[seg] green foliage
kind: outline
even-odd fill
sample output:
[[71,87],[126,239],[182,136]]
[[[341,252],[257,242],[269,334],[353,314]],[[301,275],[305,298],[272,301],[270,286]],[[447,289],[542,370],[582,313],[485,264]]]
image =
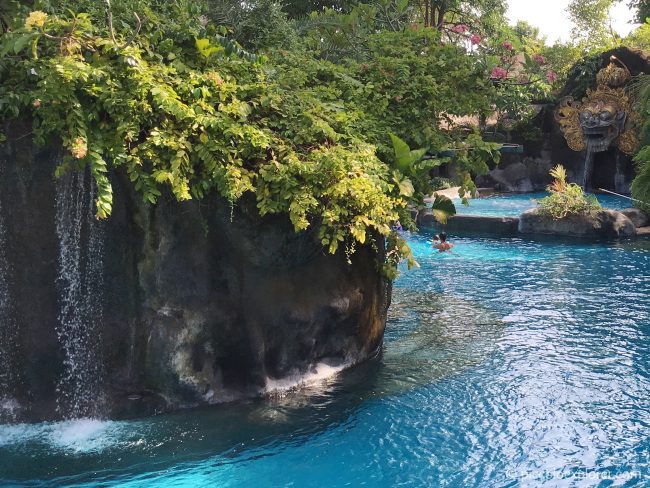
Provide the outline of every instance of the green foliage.
[[348,12],[359,3],[357,0],[283,0],[282,5],[283,9],[290,18],[300,18],[308,15],[314,12],[321,12],[327,9],[330,9],[341,12]]
[[216,24],[227,28],[229,35],[247,49],[256,50],[265,50],[273,48],[281,48],[290,49],[297,41],[298,37],[293,25],[283,10],[283,5],[276,0],[257,0],[253,2],[242,2],[238,0],[209,0],[208,15]]
[[595,77],[600,68],[601,60],[600,52],[583,58],[571,68],[567,76],[575,81],[571,93],[572,96],[577,99],[584,97],[588,88],[592,88],[595,83]]
[[646,22],[646,19],[650,18],[650,0],[628,0],[628,6],[636,11],[635,14],[634,21],[640,23]]
[[610,8],[619,0],[571,0],[567,9],[570,18],[574,25],[572,32],[573,36],[583,48],[585,51],[604,50],[613,47],[620,41],[620,37],[611,29]]
[[434,217],[437,221],[443,225],[447,223],[448,217],[456,214],[456,208],[454,204],[451,199],[443,195],[435,194],[434,201],[432,205],[431,212]]
[[[315,88],[287,110],[302,110],[302,115],[285,123],[283,105],[285,90],[278,78],[270,77],[273,69],[214,32],[202,29],[194,39],[140,36],[129,44],[122,39],[114,41],[108,32],[96,30],[89,15],[58,17],[32,12],[26,25],[0,37],[0,113],[3,117],[32,116],[35,141],[45,144],[54,138],[61,141],[68,152],[56,174],[89,167],[97,186],[97,218],[108,217],[112,207],[111,169],[125,172],[146,202],[155,203],[164,191],[170,191],[179,200],[201,198],[214,191],[234,203],[246,193],[255,193],[260,214],[287,213],[297,232],[316,225],[322,244],[335,253],[342,243],[364,243],[377,235],[389,235],[391,223],[399,219],[407,204],[394,184],[390,169],[376,157],[374,148],[347,131],[345,122],[330,129],[317,118],[317,114],[344,113],[320,98]],[[313,124],[300,134],[311,110]]]
[[632,183],[631,189],[633,198],[646,203],[636,204],[650,213],[650,169],[650,75],[640,75],[634,82],[631,88],[632,97],[635,102],[635,107],[639,115],[641,122],[639,129],[641,142],[641,147],[634,159],[637,171],[636,176]]
[[650,212],[650,145],[646,145],[639,151],[635,157],[637,172],[631,186],[632,196],[639,201],[634,204],[648,212]]
[[[508,89],[488,77],[500,54],[468,50],[469,39],[452,32],[452,26],[464,21],[497,47],[503,39],[503,0],[429,2],[437,8],[436,29],[423,29],[422,1],[378,0],[341,2],[211,1],[115,0],[100,2],[92,0],[34,0],[31,15],[23,3],[13,2],[0,13],[10,28],[0,39],[0,118],[31,117],[36,142],[61,141],[68,152],[56,174],[89,167],[97,186],[97,217],[106,218],[112,211],[111,179],[116,171],[126,173],[145,201],[153,203],[166,191],[181,201],[218,193],[232,204],[245,195],[254,194],[260,214],[285,213],[298,231],[316,227],[322,244],[333,252],[388,235],[387,275],[393,273],[398,259],[412,260],[407,244],[389,232],[395,221],[411,227],[408,205],[419,205],[432,193],[431,170],[455,158],[462,195],[475,191],[472,176],[484,173],[499,159],[498,144],[485,142],[477,132],[467,136],[455,126],[456,117],[473,116],[483,119],[497,109],[516,118],[538,87]],[[442,219],[454,211],[452,202],[439,198],[434,206]],[[529,57],[535,50],[524,37],[532,34],[521,28],[519,46]]]
[[454,187],[454,182],[448,178],[440,177],[434,177],[431,181],[431,186],[434,191],[448,189]]
[[566,176],[566,171],[563,166],[557,165],[549,174],[555,179],[547,189],[550,193],[550,195],[540,200],[539,203],[540,213],[548,216],[554,219],[561,219],[571,215],[590,215],[602,208],[594,195],[586,195],[581,187],[574,183],[567,183]]
[[628,47],[646,51],[650,50],[650,24],[646,19],[638,28],[633,31],[625,38],[624,43]]
[[405,175],[413,175],[416,171],[416,164],[421,161],[427,150],[426,148],[414,150],[411,150],[407,143],[406,143],[396,135],[389,133],[390,138],[393,144],[395,167]]

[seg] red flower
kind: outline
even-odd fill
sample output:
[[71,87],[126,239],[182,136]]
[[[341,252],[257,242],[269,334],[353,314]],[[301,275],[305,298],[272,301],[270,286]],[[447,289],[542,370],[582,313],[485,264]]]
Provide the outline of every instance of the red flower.
[[469,28],[468,27],[467,25],[463,24],[458,24],[451,28],[452,32],[460,34],[467,32]]
[[546,63],[546,61],[545,57],[539,54],[536,54],[532,57],[534,61],[541,65],[547,64]]
[[512,43],[509,41],[503,41],[502,44],[503,47],[509,51],[511,51],[514,49]]
[[472,34],[470,37],[470,42],[474,45],[479,45],[482,40],[481,36],[480,36],[476,34]]
[[507,79],[508,75],[508,74],[507,70],[502,67],[494,67],[490,75],[490,78],[495,80],[500,79]]
[[546,75],[547,80],[549,84],[553,84],[557,79],[557,75],[554,71],[550,70],[549,70]]

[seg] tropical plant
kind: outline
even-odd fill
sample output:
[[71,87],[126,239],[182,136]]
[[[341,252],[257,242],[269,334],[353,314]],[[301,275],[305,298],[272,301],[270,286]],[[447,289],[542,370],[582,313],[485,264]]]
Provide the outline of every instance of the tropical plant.
[[[374,147],[347,130],[345,122],[330,130],[315,116],[304,138],[300,136],[309,114],[332,113],[315,86],[308,99],[299,100],[303,116],[286,121],[282,103],[285,91],[263,58],[250,54],[209,26],[202,26],[197,20],[196,35],[186,31],[167,38],[154,33],[137,35],[96,27],[88,14],[56,16],[37,10],[0,38],[0,117],[27,117],[33,119],[33,138],[41,145],[58,139],[68,151],[56,173],[89,168],[97,185],[96,217],[107,218],[112,210],[112,171],[124,172],[146,202],[155,203],[163,192],[171,192],[177,200],[199,199],[215,193],[234,204],[246,194],[254,194],[260,214],[286,213],[298,232],[315,226],[321,242],[330,252],[391,234],[390,225],[407,216],[406,199],[397,190],[388,166],[377,158]],[[398,256],[408,255],[404,246],[398,246]]]
[[[431,169],[440,166],[446,160],[433,158],[422,160],[428,149],[411,150],[403,140],[391,133],[389,135],[392,141],[395,156],[394,163],[395,170],[393,176],[396,183],[405,197],[413,197],[416,192],[412,179],[425,187],[423,191],[430,195],[431,183],[429,176]],[[433,216],[440,223],[445,224],[449,216],[456,214],[456,209],[451,199],[443,195],[434,194],[434,199],[431,210]],[[425,193],[420,193],[419,198],[424,197]]]
[[586,195],[581,187],[574,183],[568,183],[566,170],[562,165],[558,165],[550,171],[553,181],[547,188],[551,195],[539,200],[540,213],[555,219],[562,219],[568,216],[575,215],[590,215],[602,208],[594,195]]
[[646,75],[641,75],[632,82],[630,89],[630,93],[640,120],[639,128],[641,146],[634,158],[637,170],[635,178],[632,183],[631,188],[632,195],[636,200],[635,204],[650,213],[650,76]]

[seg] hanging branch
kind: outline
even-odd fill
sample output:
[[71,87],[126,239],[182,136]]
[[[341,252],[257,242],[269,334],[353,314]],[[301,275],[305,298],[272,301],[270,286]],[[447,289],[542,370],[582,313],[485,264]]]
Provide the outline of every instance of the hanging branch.
[[140,18],[135,11],[133,14],[135,16],[137,23],[137,25],[135,30],[131,37],[126,43],[121,46],[121,49],[124,49],[130,45],[135,39],[138,35],[141,29],[142,24]]
[[135,39],[138,35],[141,29],[142,23],[140,18],[136,12],[133,12],[134,17],[135,16],[137,24],[134,32],[128,41],[120,46],[119,47],[116,39],[113,24],[113,18],[111,5],[109,0],[105,0],[107,8],[107,17],[109,32],[113,43],[121,49],[127,48]]

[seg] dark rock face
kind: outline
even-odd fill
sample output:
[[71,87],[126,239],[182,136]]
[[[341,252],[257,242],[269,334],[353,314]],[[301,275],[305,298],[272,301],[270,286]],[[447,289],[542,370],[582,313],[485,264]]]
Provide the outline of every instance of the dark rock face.
[[575,215],[556,220],[540,214],[539,209],[535,208],[524,212],[519,219],[519,232],[523,234],[545,234],[577,237],[610,238],[633,237],[636,233],[636,228],[630,219],[620,212],[612,210],[601,210],[591,215]]
[[625,209],[622,209],[621,212],[630,219],[637,228],[642,227],[647,227],[650,223],[650,217],[646,213],[641,210],[637,208],[629,208]]
[[506,192],[524,193],[531,192],[535,190],[529,174],[529,169],[527,165],[522,162],[518,162],[501,168],[496,168],[490,172],[490,176],[494,181],[494,187],[497,191]]
[[[378,272],[377,260],[383,257],[383,239],[374,247],[362,246],[353,256],[351,266],[343,256],[326,254],[311,233],[295,234],[286,217],[259,218],[253,202],[243,201],[235,208],[218,198],[180,204],[167,196],[155,207],[143,204],[123,174],[111,174],[114,188],[114,211],[104,228],[102,313],[96,326],[98,348],[95,359],[102,365],[100,414],[117,417],[147,414],[157,411],[228,401],[262,393],[277,384],[293,384],[303,376],[358,363],[376,354],[382,343],[387,310],[390,300],[390,284]],[[65,417],[67,412],[57,409],[57,386],[62,380],[66,353],[58,333],[62,301],[56,286],[59,264],[53,172],[57,158],[55,150],[37,151],[20,138],[26,128],[8,127],[9,142],[0,152],[0,201],[6,229],[9,283],[19,344],[9,352],[20,370],[20,378],[0,398],[9,397],[20,405],[17,419],[36,420]]]

